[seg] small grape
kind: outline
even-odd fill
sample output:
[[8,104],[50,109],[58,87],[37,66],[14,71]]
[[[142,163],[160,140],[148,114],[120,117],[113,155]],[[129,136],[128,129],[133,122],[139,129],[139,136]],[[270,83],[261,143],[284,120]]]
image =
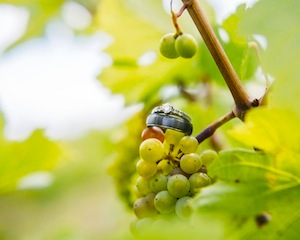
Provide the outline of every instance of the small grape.
[[168,190],[171,195],[177,198],[180,198],[187,195],[190,189],[190,183],[187,177],[183,175],[179,174],[178,174],[171,176],[168,181],[167,188]]
[[162,142],[164,142],[164,133],[162,129],[158,127],[154,126],[152,127],[148,127],[144,129],[141,135],[142,141],[143,141],[149,138],[155,138],[161,141]]
[[173,33],[168,33],[161,38],[160,43],[160,53],[167,58],[173,59],[178,57],[179,55],[175,49],[175,34]]
[[175,212],[178,217],[182,219],[186,219],[191,216],[192,210],[192,209],[189,203],[189,202],[192,198],[188,196],[184,196],[186,197],[179,198],[176,203],[175,208]]
[[138,178],[136,182],[136,186],[139,193],[143,195],[146,195],[151,192],[149,179],[147,179],[142,177],[138,177]]
[[175,206],[177,199],[170,194],[167,190],[166,190],[159,192],[155,197],[154,201],[154,205],[158,212],[159,211],[161,213],[165,213],[167,214],[173,212],[175,208]]
[[196,152],[198,145],[199,144],[196,138],[192,136],[184,136],[180,141],[179,143],[180,149],[184,154],[192,153]]
[[154,162],[154,163],[163,158],[164,152],[164,148],[162,142],[155,138],[148,138],[141,143],[139,150],[141,158],[145,160],[145,161]]
[[189,174],[185,172],[179,167],[175,168],[174,168],[170,175],[173,176],[173,175],[180,174],[186,176],[188,178],[189,178],[191,174]]
[[207,167],[206,169],[205,165],[201,165],[203,166],[199,169],[199,173],[200,172],[207,174]]
[[176,38],[175,43],[175,48],[179,55],[184,58],[190,58],[194,56],[197,50],[197,43],[195,39],[192,35],[185,33],[183,33]]
[[135,221],[131,223],[130,228],[132,235],[139,238],[143,238],[147,236],[147,232],[149,232],[153,227],[154,221],[152,218],[148,217],[146,218],[138,219]]
[[157,173],[152,177],[150,179],[150,189],[154,192],[158,193],[159,192],[167,189],[167,183],[168,181],[166,176],[161,173]]
[[201,168],[202,164],[201,160],[199,155],[195,153],[190,153],[183,156],[180,161],[180,166],[183,171],[187,173],[192,174],[196,172]]
[[137,172],[141,177],[148,178],[152,177],[157,171],[157,166],[155,162],[148,162],[142,159],[138,161],[136,166]]
[[175,130],[169,129],[168,128],[165,132],[165,140],[168,144],[173,145],[178,145],[179,142],[181,138],[185,136],[185,134],[181,132]]
[[157,164],[157,167],[158,171],[162,172],[165,175],[169,175],[173,170],[173,166],[172,166],[170,161],[165,159],[161,161]]
[[194,194],[200,191],[201,188],[207,186],[211,184],[211,180],[209,176],[207,174],[200,172],[192,174],[189,179],[190,185],[190,190],[192,194]]
[[144,197],[145,201],[150,208],[154,208],[154,199],[156,195],[156,193],[152,192],[149,193]]
[[138,198],[134,203],[133,209],[135,214],[138,218],[142,218],[151,217],[155,216],[157,214],[157,210],[147,202],[145,198]]
[[204,150],[200,155],[201,161],[202,159],[202,164],[206,166],[207,167],[216,159],[218,158],[218,154],[217,152],[213,150],[207,149],[208,150]]

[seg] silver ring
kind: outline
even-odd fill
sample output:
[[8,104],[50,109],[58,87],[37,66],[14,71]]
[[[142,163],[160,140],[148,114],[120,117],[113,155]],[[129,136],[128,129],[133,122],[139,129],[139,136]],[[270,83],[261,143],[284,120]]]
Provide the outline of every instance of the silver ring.
[[153,114],[154,113],[169,115],[173,115],[183,119],[189,122],[191,122],[191,118],[186,114],[183,112],[176,109],[171,105],[168,103],[166,103],[161,106],[158,106],[153,109],[151,113]]
[[156,113],[152,113],[147,117],[146,124],[148,127],[151,126],[156,126],[161,128],[162,130],[171,129],[185,133],[186,135],[190,135],[192,133],[193,129],[193,128],[192,124],[184,119],[176,117],[172,115],[163,115]]

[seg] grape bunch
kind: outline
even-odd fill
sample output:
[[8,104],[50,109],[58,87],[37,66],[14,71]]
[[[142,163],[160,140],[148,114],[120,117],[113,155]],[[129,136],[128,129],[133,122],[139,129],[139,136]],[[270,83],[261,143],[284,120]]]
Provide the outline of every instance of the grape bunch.
[[199,192],[202,188],[211,184],[211,179],[207,174],[207,168],[214,160],[217,156],[216,152],[212,150],[205,150],[200,155],[196,153],[198,142],[196,138],[185,134],[181,132],[170,129],[163,130],[158,127],[154,126],[145,128],[142,133],[142,142],[139,149],[140,155],[140,159],[136,165],[136,169],[139,176],[136,181],[136,187],[137,197],[133,207],[134,212],[138,219],[151,218],[156,218],[160,216],[169,215],[173,214],[180,219],[187,219],[192,211],[189,203],[193,196]]
[[178,33],[180,34],[174,33],[168,33],[161,38],[160,43],[160,53],[164,56],[168,58],[172,59],[176,58],[180,56],[184,58],[190,58],[194,56],[197,50],[197,43],[195,39],[191,34],[185,33]]

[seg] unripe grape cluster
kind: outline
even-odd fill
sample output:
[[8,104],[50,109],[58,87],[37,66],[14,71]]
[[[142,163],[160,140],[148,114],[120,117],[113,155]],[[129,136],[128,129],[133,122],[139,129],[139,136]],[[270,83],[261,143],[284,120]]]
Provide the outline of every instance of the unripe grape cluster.
[[172,33],[168,33],[161,38],[160,43],[160,53],[164,56],[171,59],[178,58],[176,57],[190,58],[194,56],[197,50],[197,43],[195,39],[191,34],[185,33],[176,34]]
[[200,155],[196,153],[198,142],[195,137],[186,135],[178,131],[168,129],[164,132],[160,127],[146,127],[142,133],[142,142],[139,149],[140,155],[140,159],[136,165],[136,169],[139,176],[136,181],[137,200],[135,202],[133,207],[135,215],[140,219],[147,218],[155,218],[163,214],[170,214],[174,213],[180,219],[187,219],[191,212],[190,201],[202,188],[211,184],[211,179],[207,174],[207,168],[217,156],[216,152],[212,150],[205,150]]

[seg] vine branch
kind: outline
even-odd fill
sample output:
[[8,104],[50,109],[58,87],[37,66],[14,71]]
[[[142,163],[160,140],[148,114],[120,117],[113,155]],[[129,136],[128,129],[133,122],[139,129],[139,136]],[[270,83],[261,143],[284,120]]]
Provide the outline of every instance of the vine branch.
[[218,128],[227,122],[236,117],[236,116],[233,110],[225,115],[208,126],[197,135],[196,138],[197,139],[199,144],[205,140],[206,139],[212,136],[216,130]]
[[221,73],[233,97],[236,106],[234,111],[234,115],[242,120],[244,119],[245,112],[249,110],[252,106],[252,103],[244,89],[237,74],[236,73],[223,48],[217,38],[213,30],[199,4],[197,0],[182,0],[184,7],[189,13],[196,26],[209,50]]

